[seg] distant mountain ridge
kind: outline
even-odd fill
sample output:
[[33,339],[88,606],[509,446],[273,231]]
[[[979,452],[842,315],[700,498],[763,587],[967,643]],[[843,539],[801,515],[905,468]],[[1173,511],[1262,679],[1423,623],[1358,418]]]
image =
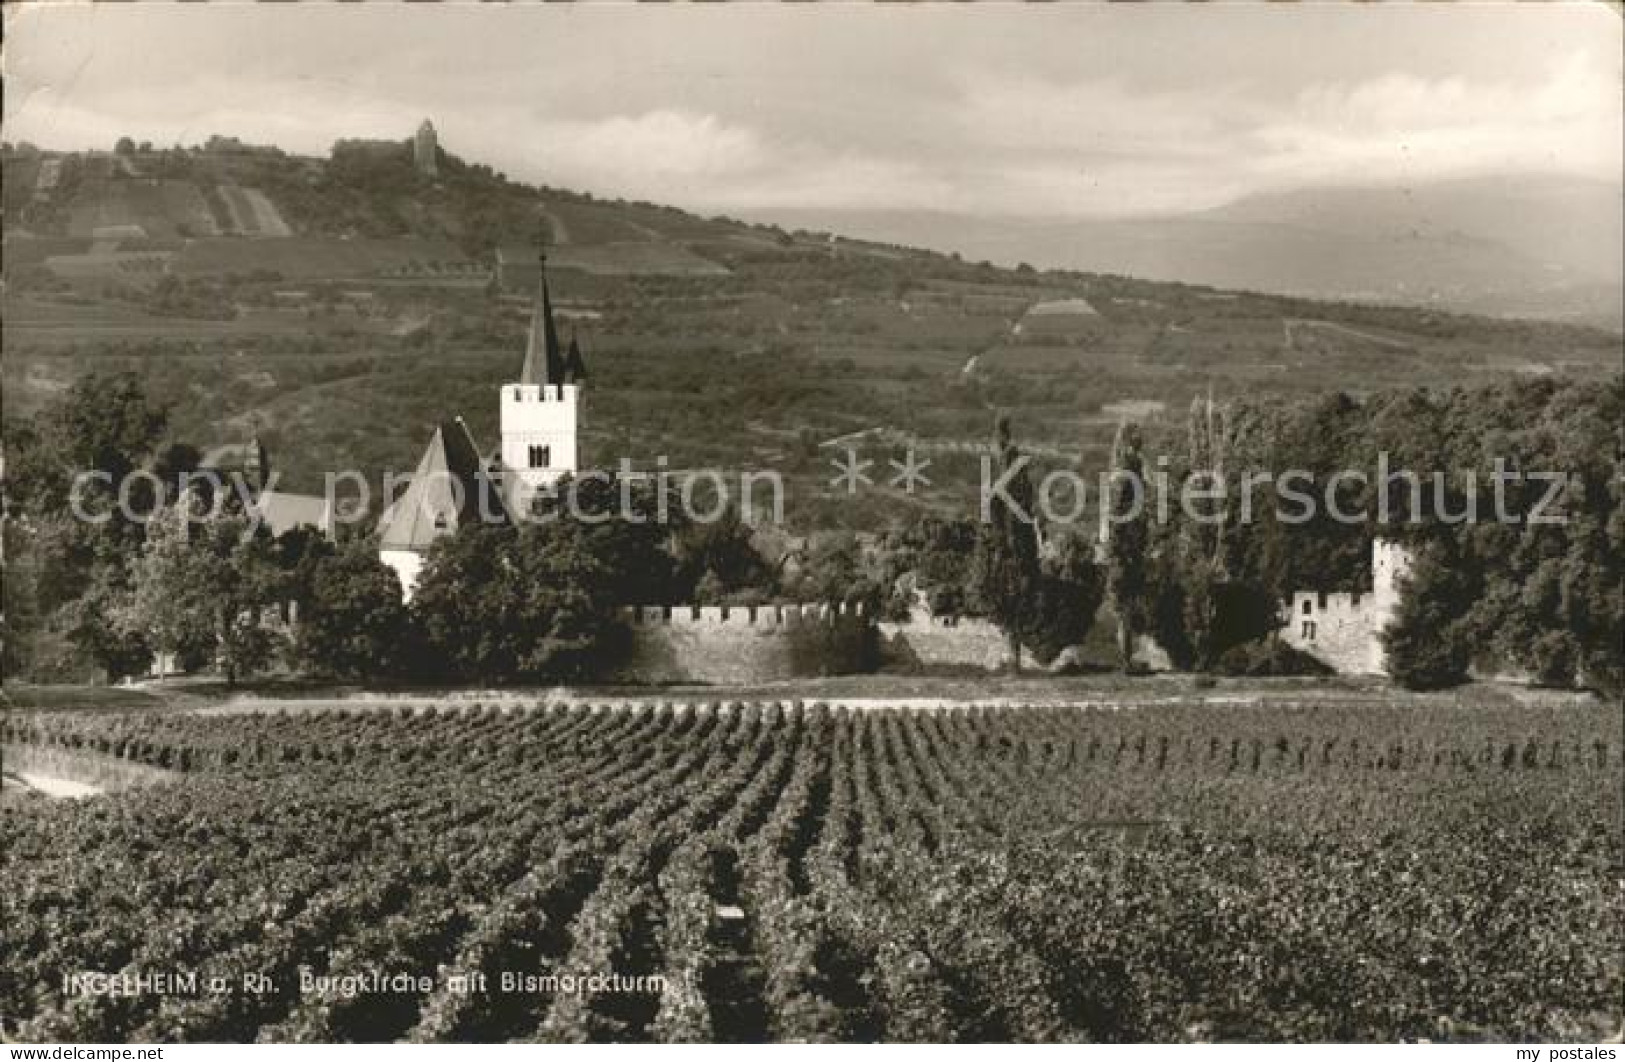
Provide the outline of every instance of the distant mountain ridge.
[[1479,239],[1501,244],[1540,269],[1575,282],[1619,280],[1622,270],[1622,191],[1620,185],[1580,178],[1525,176],[1449,180],[1419,187],[1380,187],[1307,190],[1250,197],[1209,213],[1221,220],[1286,224],[1346,235],[1379,235],[1400,239],[1449,241],[1453,238]]
[[960,253],[968,259],[1088,271],[1312,297],[1424,305],[1495,316],[1534,316],[1594,324],[1619,330],[1625,314],[1621,186],[1600,181],[1544,176],[1503,176],[1452,180],[1412,187],[1354,187],[1311,189],[1251,196],[1224,207],[1182,216],[1090,220],[968,217],[916,211],[797,211],[780,221]]

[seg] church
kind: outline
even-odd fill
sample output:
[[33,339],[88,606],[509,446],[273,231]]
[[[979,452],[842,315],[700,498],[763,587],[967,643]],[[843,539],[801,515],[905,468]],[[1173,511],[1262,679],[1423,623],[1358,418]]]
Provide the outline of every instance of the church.
[[530,510],[537,495],[580,469],[579,424],[587,371],[579,345],[573,334],[567,348],[560,342],[543,257],[524,358],[517,380],[502,385],[500,393],[499,443],[495,451],[483,457],[461,416],[438,424],[406,489],[387,507],[379,523],[380,558],[399,578],[404,599],[411,600],[432,544],[468,522],[505,519]]

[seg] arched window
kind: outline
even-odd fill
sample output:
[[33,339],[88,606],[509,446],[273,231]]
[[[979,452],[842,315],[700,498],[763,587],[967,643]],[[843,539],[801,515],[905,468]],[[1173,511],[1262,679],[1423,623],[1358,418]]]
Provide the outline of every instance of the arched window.
[[544,468],[550,466],[550,447],[543,445],[531,445],[528,449],[528,464],[530,468]]
[[1303,603],[1302,608],[1303,615],[1311,615],[1313,612],[1313,602],[1307,598]]
[[1313,621],[1304,621],[1301,629],[1303,638],[1309,641],[1313,641],[1316,636],[1316,623]]

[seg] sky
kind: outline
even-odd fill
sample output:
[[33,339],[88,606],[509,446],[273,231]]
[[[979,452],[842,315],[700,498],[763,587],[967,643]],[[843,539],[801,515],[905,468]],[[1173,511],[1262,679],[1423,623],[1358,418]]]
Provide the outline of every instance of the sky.
[[898,5],[349,4],[85,4],[40,1],[5,5],[4,138],[54,148],[110,148],[118,137],[191,145],[217,133],[322,155],[338,137],[405,137],[428,116],[447,150],[523,180],[722,213],[768,216],[775,210],[923,210],[1011,217],[1108,217],[1187,213],[1223,205],[1251,194],[1354,183],[1399,185],[1500,173],[1563,174],[1620,181],[1624,91],[1620,8],[1593,3],[1518,4]]

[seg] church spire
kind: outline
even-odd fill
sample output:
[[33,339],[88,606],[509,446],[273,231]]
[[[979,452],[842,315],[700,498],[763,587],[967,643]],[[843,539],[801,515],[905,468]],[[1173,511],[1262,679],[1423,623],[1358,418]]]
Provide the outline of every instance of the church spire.
[[554,320],[546,274],[546,253],[539,255],[539,290],[533,313],[520,381],[522,385],[556,385],[564,383],[565,365]]

